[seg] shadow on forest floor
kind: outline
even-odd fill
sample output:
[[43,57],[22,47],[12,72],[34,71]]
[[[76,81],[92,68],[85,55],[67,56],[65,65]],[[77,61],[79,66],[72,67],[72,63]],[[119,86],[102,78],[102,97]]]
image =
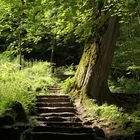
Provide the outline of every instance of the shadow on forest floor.
[[[138,105],[139,103],[140,105],[140,93],[111,93],[111,95],[113,98],[113,103],[110,104],[118,105],[116,106],[121,107],[123,108],[125,112],[130,113],[130,114],[137,109]],[[62,73],[61,74],[57,74],[57,77],[61,79],[61,81],[63,81],[70,77],[72,77],[75,75],[66,75]]]
[[140,94],[136,93],[126,94],[128,93],[112,93],[114,100],[115,100],[114,103],[116,105],[119,107],[122,107],[123,108],[125,112],[129,113],[133,113],[133,110],[134,112],[137,108],[139,103],[140,105]]

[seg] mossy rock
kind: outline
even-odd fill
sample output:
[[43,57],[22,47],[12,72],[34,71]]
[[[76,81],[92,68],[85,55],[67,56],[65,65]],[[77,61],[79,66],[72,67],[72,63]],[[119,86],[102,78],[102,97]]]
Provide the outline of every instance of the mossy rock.
[[110,136],[109,140],[127,140],[127,137],[122,135],[114,136],[116,135],[112,136],[114,135]]
[[2,126],[6,125],[10,125],[14,124],[14,120],[12,116],[8,115],[3,115],[5,116],[1,116],[0,119],[0,125]]
[[25,130],[22,134],[21,133],[20,140],[32,140],[31,130],[32,131],[31,129],[29,129]]
[[137,129],[134,133],[134,140],[140,140],[140,128],[138,131]]
[[8,109],[6,110],[5,114],[10,114],[12,117],[13,115],[13,117],[16,123],[17,122],[28,122],[27,116],[25,111],[21,103],[17,101],[15,101],[11,102],[8,106]]

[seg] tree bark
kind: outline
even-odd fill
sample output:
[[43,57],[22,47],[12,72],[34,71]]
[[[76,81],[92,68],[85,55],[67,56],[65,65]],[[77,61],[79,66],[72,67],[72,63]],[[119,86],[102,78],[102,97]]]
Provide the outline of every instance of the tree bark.
[[110,91],[108,85],[108,77],[111,65],[114,52],[115,48],[115,45],[119,28],[118,19],[118,17],[116,16],[112,16],[108,21],[107,28],[105,29],[104,30],[103,34],[100,40],[96,40],[86,44],[84,51],[84,52],[80,61],[79,66],[75,75],[75,84],[72,92],[79,92],[81,97],[84,94],[86,94],[91,97],[95,99],[98,103],[102,103],[106,102],[111,101],[110,96]]

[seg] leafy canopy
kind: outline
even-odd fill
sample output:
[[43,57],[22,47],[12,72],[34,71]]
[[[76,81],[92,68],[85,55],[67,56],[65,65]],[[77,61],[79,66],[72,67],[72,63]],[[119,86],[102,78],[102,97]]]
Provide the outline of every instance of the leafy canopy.
[[[6,40],[7,46],[10,51],[12,50],[16,53],[19,48],[19,40],[18,36],[21,35],[21,41],[22,49],[29,51],[27,46],[31,43],[36,43],[43,38],[47,38],[52,35],[52,40],[56,39],[60,39],[64,37],[69,34],[73,34],[79,42],[99,37],[102,35],[101,29],[108,20],[109,16],[118,15],[124,18],[121,18],[124,23],[126,17],[133,11],[128,11],[130,0],[126,0],[125,2],[122,0],[82,0],[75,0],[77,1],[69,0],[66,1],[64,0],[55,1],[53,0],[0,0],[0,38],[4,38]],[[139,10],[139,4],[135,4],[138,12]],[[133,3],[139,3],[137,0]]]

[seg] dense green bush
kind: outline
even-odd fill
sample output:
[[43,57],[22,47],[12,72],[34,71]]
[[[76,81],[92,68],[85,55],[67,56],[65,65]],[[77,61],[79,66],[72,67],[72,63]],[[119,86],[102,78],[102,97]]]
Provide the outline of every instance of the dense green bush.
[[53,76],[51,72],[51,64],[47,62],[36,62],[32,65],[34,66],[26,67],[25,67],[21,70],[19,70],[19,64],[17,64],[16,60],[12,61],[11,61],[6,58],[6,60],[4,59],[0,61],[0,72],[1,70],[0,77],[0,102],[0,114],[2,114],[7,110],[9,106],[8,105],[12,102],[17,101],[21,103],[26,112],[26,113],[30,113],[33,108],[35,100],[35,95],[41,93],[41,94],[45,94],[47,91],[47,87],[56,84],[58,81],[58,79]]

